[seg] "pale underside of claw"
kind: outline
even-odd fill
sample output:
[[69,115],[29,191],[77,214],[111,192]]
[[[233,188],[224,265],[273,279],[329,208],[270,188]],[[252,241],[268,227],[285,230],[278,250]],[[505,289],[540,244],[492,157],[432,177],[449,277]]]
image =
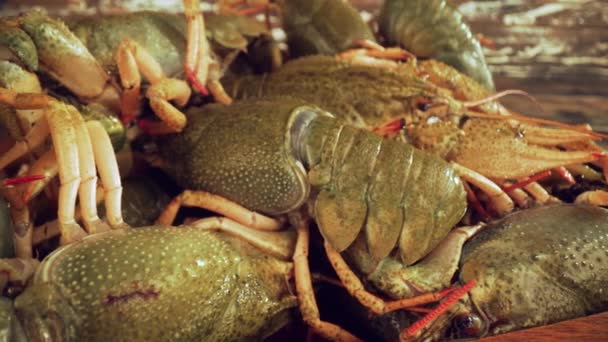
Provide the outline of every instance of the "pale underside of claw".
[[458,174],[466,181],[474,185],[487,195],[494,209],[499,216],[503,216],[509,213],[513,210],[514,204],[507,194],[495,183],[477,172],[456,163],[452,163],[452,165]]
[[518,130],[525,136],[528,143],[536,145],[547,146],[555,146],[570,143],[590,140],[590,135],[591,131],[588,133],[578,131],[538,126],[527,124],[519,124]]

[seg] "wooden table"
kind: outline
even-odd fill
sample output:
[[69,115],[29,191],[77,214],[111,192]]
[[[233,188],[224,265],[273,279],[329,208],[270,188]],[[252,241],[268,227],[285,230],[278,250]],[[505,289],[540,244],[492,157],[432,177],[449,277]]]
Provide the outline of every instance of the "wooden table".
[[524,330],[487,338],[479,340],[485,342],[539,342],[560,341],[593,342],[608,341],[608,312],[603,313],[550,325]]

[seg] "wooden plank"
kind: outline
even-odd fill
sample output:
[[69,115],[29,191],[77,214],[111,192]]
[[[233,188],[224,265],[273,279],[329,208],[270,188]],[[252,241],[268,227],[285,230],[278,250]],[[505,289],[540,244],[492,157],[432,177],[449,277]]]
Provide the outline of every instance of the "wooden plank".
[[530,329],[513,332],[506,334],[482,339],[479,341],[488,342],[542,342],[565,341],[580,341],[578,342],[588,341],[599,342],[608,341],[608,312],[603,313],[549,325]]
[[473,31],[484,35],[495,43],[496,49],[485,49],[486,59],[498,83],[509,82],[525,89],[530,82],[537,93],[562,94],[608,95],[608,89],[604,86],[608,82],[608,8],[605,1],[550,1],[542,0],[523,1],[519,0],[487,1],[458,1],[460,10],[465,16]]
[[503,98],[500,102],[513,111],[530,116],[538,117],[573,124],[590,124],[596,132],[608,133],[608,102],[605,98],[600,96],[580,95],[563,95],[541,94],[535,94],[533,89],[525,89],[531,91],[534,97],[541,107],[540,108],[530,100],[521,96],[511,96]]

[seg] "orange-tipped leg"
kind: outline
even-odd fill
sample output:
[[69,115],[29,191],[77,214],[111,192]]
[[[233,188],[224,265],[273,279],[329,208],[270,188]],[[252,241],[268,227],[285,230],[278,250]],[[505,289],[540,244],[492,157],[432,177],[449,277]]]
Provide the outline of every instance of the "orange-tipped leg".
[[184,0],[184,4],[187,27],[187,41],[185,67],[185,73],[188,80],[198,92],[204,95],[209,94],[206,88],[208,68],[211,60],[209,46],[206,36],[204,19],[200,11],[199,0]]
[[320,320],[320,314],[313,290],[310,269],[308,259],[309,237],[309,228],[306,220],[301,220],[296,224],[297,234],[297,240],[295,250],[293,257],[295,272],[295,284],[299,302],[299,306],[303,319],[312,329],[316,333],[329,340],[336,341],[360,341],[358,338],[342,328],[332,323]]
[[[200,9],[199,0],[183,0],[184,4],[187,27],[187,34],[186,38],[187,42],[185,64],[185,73],[187,79],[194,89],[204,95],[208,95],[210,91],[216,101],[223,104],[230,104],[231,100],[219,82],[220,75],[215,71],[220,69],[220,63],[216,60],[206,37],[204,17],[202,15]],[[209,87],[209,92],[206,88]]]
[[271,231],[281,229],[281,222],[277,220],[249,210],[236,203],[217,195],[202,191],[195,191],[187,190],[182,193],[173,199],[161,214],[157,221],[158,224],[162,224],[169,225],[173,223],[178,211],[181,206],[194,206],[206,209],[224,215],[241,224],[255,229]]
[[356,64],[370,65],[389,68],[393,68],[397,66],[396,61],[399,61],[416,57],[411,53],[398,47],[392,47],[386,48],[370,40],[358,40],[352,43],[361,47],[350,49],[338,54],[336,57],[342,60],[346,60]]
[[168,101],[173,101],[180,107],[187,103],[191,94],[191,90],[187,83],[181,80],[166,77],[159,63],[139,44],[127,38],[121,42],[116,55],[116,60],[123,89],[121,100],[122,123],[129,123],[137,117],[140,105],[140,95],[141,73],[151,84],[146,94],[153,110],[165,124],[171,132],[180,132],[186,124],[186,116]]

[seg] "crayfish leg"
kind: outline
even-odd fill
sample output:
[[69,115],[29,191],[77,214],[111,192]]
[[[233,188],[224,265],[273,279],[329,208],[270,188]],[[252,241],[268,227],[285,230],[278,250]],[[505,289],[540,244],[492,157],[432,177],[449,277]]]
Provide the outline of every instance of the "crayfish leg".
[[359,48],[351,48],[336,55],[336,58],[340,60],[344,60],[354,64],[373,66],[391,69],[398,67],[398,62],[410,58],[415,60],[415,56],[406,50],[396,47],[392,47],[386,48],[370,40],[358,40],[354,42],[361,47]]
[[46,120],[42,119],[36,122],[32,128],[22,140],[16,142],[14,146],[0,157],[0,170],[4,168],[11,163],[29,153],[44,142],[50,133],[48,124]]
[[[106,218],[108,222],[113,229],[125,228],[127,225],[124,221],[122,215],[122,187],[118,165],[112,144],[109,135],[99,121],[88,121],[86,124],[86,130],[91,139],[96,143],[92,145],[95,164],[103,185],[104,193],[104,200],[106,211]],[[93,195],[92,198],[86,200],[92,203],[96,203],[96,199]]]
[[[76,135],[71,118],[71,113],[66,105],[42,94],[24,94],[5,89],[0,87],[0,102],[4,103],[19,109],[43,109],[45,118],[56,150],[56,156],[59,163],[59,173],[61,183],[58,206],[58,214],[59,226],[62,232],[62,241],[67,242],[79,240],[86,235],[85,231],[74,221],[75,203],[80,182],[80,172],[78,164],[78,148],[76,142]],[[34,130],[32,128],[28,137]]]
[[299,306],[303,319],[317,334],[329,340],[340,341],[361,341],[357,337],[337,325],[324,321],[320,320],[320,314],[314,293],[308,259],[309,241],[309,228],[307,220],[301,219],[296,223],[297,239],[295,250],[293,254],[294,267],[295,271],[295,282]]
[[186,38],[187,42],[185,64],[185,73],[188,80],[197,91],[204,95],[210,94],[206,87],[209,83],[213,83],[209,88],[215,100],[220,103],[227,105],[233,101],[227,94],[219,82],[220,74],[214,71],[220,68],[211,51],[206,35],[204,18],[200,11],[199,0],[183,0],[187,25],[187,34]]
[[6,258],[0,259],[0,290],[3,290],[9,282],[17,283],[25,285],[35,272],[41,262],[34,258],[28,257],[26,258]]
[[150,105],[157,116],[174,132],[181,132],[186,125],[186,116],[172,105],[168,100],[174,100],[180,105],[185,105],[191,93],[190,88],[187,83],[178,79],[166,78],[150,86],[146,94],[150,101]]
[[281,222],[277,220],[247,209],[237,203],[220,196],[203,191],[185,190],[171,201],[163,211],[157,220],[157,224],[171,225],[175,219],[177,212],[181,206],[191,206],[209,210],[225,216],[245,226],[260,230],[275,231],[281,228]]
[[13,223],[14,231],[14,242],[15,256],[18,258],[33,258],[32,246],[33,226],[30,216],[29,207],[21,201],[19,189],[16,187],[2,189],[2,194],[10,204],[10,215]]
[[603,190],[596,190],[594,191],[587,191],[583,193],[576,197],[575,203],[586,204],[597,206],[604,206],[608,205],[608,192]]
[[169,127],[171,132],[180,132],[186,124],[186,118],[184,114],[172,105],[169,101],[173,100],[180,107],[185,105],[191,96],[191,89],[185,81],[166,77],[160,65],[147,50],[137,43],[129,39],[124,39],[121,43],[115,57],[123,90],[121,97],[121,121],[126,124],[137,117],[140,106],[141,73],[150,83],[146,96],[150,101],[150,105],[157,116]]
[[109,226],[99,218],[97,211],[96,195],[97,181],[97,172],[95,165],[93,145],[85,122],[80,113],[74,107],[67,107],[71,113],[77,141],[78,151],[78,160],[80,172],[79,199],[82,216],[82,221],[87,231],[91,234],[93,234],[109,230]]
[[363,305],[375,313],[380,315],[400,309],[405,309],[418,306],[424,304],[435,302],[444,297],[447,292],[443,291],[426,293],[416,296],[399,300],[390,301],[386,301],[370,292],[365,289],[363,284],[354,272],[350,268],[339,253],[325,240],[324,246],[328,257],[342,284],[349,293],[354,297]]
[[[36,84],[18,86],[14,84],[10,85],[6,85],[13,88],[0,88],[0,103],[4,104],[16,110],[12,112],[8,110],[8,115],[16,115],[23,110],[28,110],[30,116],[34,113],[30,110],[39,110],[43,113],[45,108],[49,106],[49,99],[46,95],[40,94],[41,90],[37,78],[34,77]],[[39,117],[31,128],[24,122],[20,122],[21,130],[28,133],[23,137],[19,137],[14,145],[0,157],[0,171],[16,160],[34,151],[37,147],[41,146],[50,134],[48,123],[44,118],[43,115],[35,115]],[[5,119],[11,120],[17,118],[7,118]],[[19,129],[19,127],[13,127],[13,129]],[[1,115],[7,115],[6,112]]]
[[64,103],[54,102],[50,106],[45,112],[45,116],[49,124],[59,170],[60,186],[58,204],[58,220],[61,233],[61,243],[65,244],[80,240],[86,236],[85,232],[76,222],[74,218],[76,201],[81,180],[80,174],[80,168],[78,160],[78,143],[75,129],[72,123],[72,117],[71,112]]
[[[118,169],[112,146],[108,135],[100,123],[93,121],[86,123],[79,112],[73,107],[42,94],[24,94],[0,88],[0,102],[5,103],[19,109],[42,109],[44,113],[44,120],[48,127],[53,143],[55,155],[55,161],[47,155],[41,167],[50,169],[56,163],[61,184],[59,189],[58,208],[58,225],[62,235],[61,242],[65,244],[82,239],[87,234],[75,221],[76,197],[80,198],[83,219],[87,228],[92,232],[108,230],[106,224],[101,221],[97,215],[96,202],[96,187],[97,181],[95,165],[97,164],[99,173],[106,188],[106,205],[110,204],[108,208],[108,216],[111,227],[123,226],[120,204],[121,189]],[[90,134],[94,134],[96,143],[93,147]]]
[[493,208],[498,214],[499,216],[503,216],[511,212],[514,208],[513,200],[494,182],[479,173],[457,163],[451,163],[452,166],[461,178],[474,185],[488,196],[489,199],[492,204]]
[[51,148],[39,157],[31,166],[28,173],[30,175],[43,175],[46,177],[42,180],[37,182],[31,182],[25,185],[23,190],[22,199],[24,203],[29,203],[30,200],[38,195],[50,182],[58,173],[58,167],[56,161],[54,148]]
[[141,72],[151,84],[155,83],[166,77],[165,76],[159,64],[143,47],[133,40],[126,38],[119,45],[116,52],[115,59],[121,84],[123,90],[121,94],[121,121],[125,124],[135,119],[138,115],[140,108]]
[[207,80],[207,72],[210,62],[209,49],[209,45],[206,39],[204,18],[200,12],[199,0],[183,0],[187,26],[187,43],[185,65],[185,69],[186,77],[195,88],[204,95],[209,94],[205,86]]
[[294,248],[294,239],[293,231],[289,230],[279,231],[263,231],[245,226],[237,222],[225,217],[209,217],[191,223],[192,226],[201,229],[220,231],[229,234],[249,243],[272,255],[284,260],[288,260],[292,257]]
[[[375,286],[389,289],[388,295],[394,298],[403,298],[390,302],[379,302],[371,297],[375,302],[376,309],[363,303],[376,313],[380,314],[398,309],[411,307],[439,300],[447,294],[446,290],[434,292],[446,288],[450,285],[453,276],[457,271],[464,243],[484,227],[483,223],[472,226],[465,226],[454,229],[427,255],[419,262],[412,266],[408,266],[397,260],[388,258],[382,261],[374,271],[368,275],[368,280]],[[368,296],[363,288],[353,287],[350,281],[352,277],[356,277],[339,256],[326,247],[331,263],[342,282],[352,295],[359,299],[364,296]]]

